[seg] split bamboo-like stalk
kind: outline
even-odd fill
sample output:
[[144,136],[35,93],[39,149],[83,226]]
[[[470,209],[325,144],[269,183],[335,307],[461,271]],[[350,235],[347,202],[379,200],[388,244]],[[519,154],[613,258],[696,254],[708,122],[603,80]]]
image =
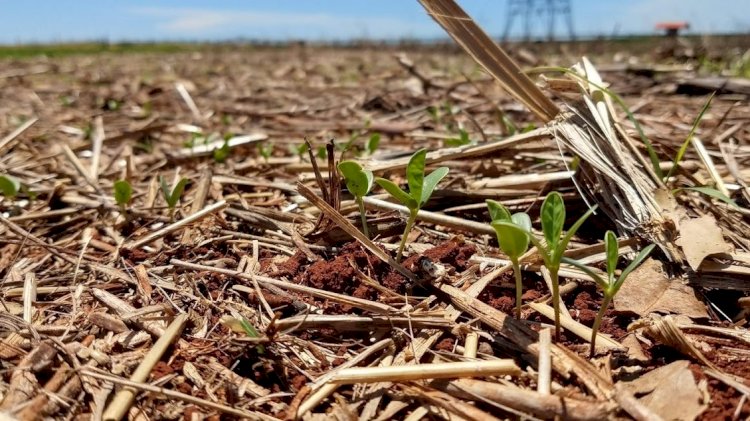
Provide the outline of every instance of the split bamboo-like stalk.
[[673,242],[673,224],[666,222],[654,196],[654,191],[663,186],[615,119],[612,101],[602,92],[603,82],[593,66],[585,58],[572,69],[581,77],[572,79],[580,88],[581,100],[575,105],[566,105],[563,112],[528,77],[510,57],[461,8],[454,0],[419,0],[436,22],[503,87],[514,97],[548,125],[547,129],[560,144],[582,158],[580,169],[574,180],[584,200],[598,202],[601,208],[619,227],[622,232],[654,241],[672,260],[682,261],[682,253]]

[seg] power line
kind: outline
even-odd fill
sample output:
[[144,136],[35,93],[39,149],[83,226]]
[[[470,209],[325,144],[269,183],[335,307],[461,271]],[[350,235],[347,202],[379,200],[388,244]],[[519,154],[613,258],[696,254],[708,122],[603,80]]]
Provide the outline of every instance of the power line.
[[548,31],[547,40],[554,40],[555,32],[555,23],[558,18],[562,19],[567,26],[569,37],[572,41],[575,37],[572,18],[572,8],[570,0],[508,0],[508,10],[506,16],[506,24],[502,38],[504,42],[508,40],[513,23],[519,16],[523,19],[524,37],[525,42],[531,40],[532,36],[532,25],[535,20],[546,17]]

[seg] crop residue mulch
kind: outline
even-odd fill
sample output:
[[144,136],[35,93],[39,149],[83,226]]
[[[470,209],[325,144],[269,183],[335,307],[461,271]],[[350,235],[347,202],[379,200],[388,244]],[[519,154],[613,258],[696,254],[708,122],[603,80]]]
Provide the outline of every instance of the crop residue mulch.
[[[78,56],[0,60],[0,175],[12,175],[23,186],[16,197],[0,196],[0,362],[0,410],[21,419],[93,419],[112,408],[118,392],[135,389],[134,399],[121,410],[129,419],[323,418],[398,419],[444,418],[473,410],[503,418],[524,414],[542,419],[564,415],[538,390],[538,332],[552,324],[527,304],[550,302],[536,256],[524,264],[523,321],[512,320],[516,304],[512,270],[496,273],[505,263],[493,235],[470,224],[489,222],[484,199],[502,200],[512,211],[528,211],[538,232],[540,199],[552,189],[562,192],[572,219],[587,208],[570,178],[559,178],[573,159],[548,136],[533,134],[534,119],[462,54],[417,47],[395,57],[396,48],[336,49],[299,45],[278,49],[217,47],[188,53]],[[698,305],[703,317],[686,317],[678,307],[636,314],[610,306],[600,330],[629,349],[600,352],[588,359],[588,341],[565,330],[554,357],[551,392],[578,410],[615,417],[631,416],[614,394],[615,388],[669,364],[687,360],[693,380],[682,396],[695,396],[693,419],[743,419],[750,415],[747,331],[748,223],[747,169],[750,109],[744,97],[726,92],[716,97],[697,130],[739,208],[686,189],[675,196],[697,216],[708,214],[737,229],[723,235],[734,254],[708,257],[698,272],[672,262],[666,277],[690,292],[691,316]],[[329,183],[325,145],[334,138],[337,159],[358,159],[378,169],[376,174],[406,185],[402,161],[420,146],[436,152],[450,172],[423,210],[463,221],[451,227],[419,220],[402,265],[419,276],[413,282],[334,224],[324,232],[308,236],[322,212],[299,195],[295,182],[319,188],[311,160],[301,143],[309,138],[324,182]],[[685,139],[706,98],[674,94],[677,85],[700,75],[674,62],[645,77],[605,54],[595,58],[613,91],[621,92],[667,165]],[[356,381],[354,386],[336,377],[351,367],[381,367],[466,361],[490,362],[508,358],[522,369],[518,373],[442,383],[425,380]],[[563,299],[572,321],[591,327],[603,297],[592,282],[569,275]],[[597,269],[604,269],[600,238],[606,229],[619,229],[601,213],[585,225],[570,247]],[[403,223],[398,212],[368,205],[375,245],[394,257]],[[690,147],[675,178],[682,185],[705,185],[710,179],[698,154]],[[667,317],[705,360],[650,332],[646,323],[659,324]],[[189,182],[174,211],[163,198],[161,178],[169,188],[184,176]],[[462,153],[529,131],[534,137],[481,154]],[[115,204],[113,184],[126,179],[134,191],[126,206]],[[356,226],[360,218],[348,192],[340,191],[341,213]],[[373,133],[381,134],[380,147],[369,157],[364,145]],[[515,383],[527,398],[502,401]],[[156,346],[176,322],[182,323],[164,348]],[[568,66],[576,57],[553,55],[548,60]],[[472,144],[451,150],[465,130]],[[649,392],[634,395],[647,407]],[[725,380],[712,377],[710,364]],[[635,139],[636,128],[622,124]],[[385,200],[382,189],[370,195]]]

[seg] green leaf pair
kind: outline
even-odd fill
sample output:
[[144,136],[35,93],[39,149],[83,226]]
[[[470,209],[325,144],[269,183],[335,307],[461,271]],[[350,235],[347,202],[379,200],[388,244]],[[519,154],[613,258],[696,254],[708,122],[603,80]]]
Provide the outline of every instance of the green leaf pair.
[[365,209],[363,199],[372,189],[374,177],[372,171],[363,169],[361,165],[353,161],[343,161],[338,164],[339,171],[344,178],[348,190],[354,196],[359,208],[362,222],[363,232],[369,239],[369,230],[367,225]]
[[541,207],[540,215],[545,242],[543,243],[532,235],[528,237],[537,248],[544,261],[545,266],[550,274],[552,290],[552,297],[555,320],[555,336],[559,341],[560,329],[560,303],[558,274],[562,257],[570,241],[576,232],[584,222],[595,210],[597,206],[591,208],[575,222],[573,226],[563,236],[563,229],[566,218],[566,212],[563,197],[557,192],[551,192],[546,197]]
[[522,255],[528,250],[529,246],[531,227],[531,220],[527,213],[516,213],[511,215],[505,206],[498,202],[493,200],[486,200],[492,222],[490,222],[496,233],[500,248],[509,258],[513,266],[516,283],[516,317],[520,319],[521,315],[522,280],[519,260]]
[[397,185],[389,180],[382,178],[376,178],[375,182],[384,189],[397,200],[409,209],[410,215],[397,254],[397,261],[400,261],[405,247],[406,239],[414,224],[419,210],[426,204],[440,181],[448,174],[449,170],[447,167],[440,167],[425,177],[426,153],[426,149],[421,149],[413,154],[407,165],[406,172],[406,176],[409,189],[408,193],[403,190]]
[[604,295],[603,301],[592,328],[592,334],[590,352],[592,357],[595,352],[596,337],[603,317],[611,301],[620,289],[628,276],[634,270],[645,260],[655,247],[654,243],[641,250],[634,260],[616,277],[615,273],[619,257],[619,247],[616,235],[611,231],[607,231],[604,238],[605,246],[607,278],[606,280],[587,266],[573,259],[563,257],[561,261],[575,266],[580,269],[592,278],[602,288]]
[[179,180],[176,185],[170,188],[165,181],[164,177],[160,177],[160,186],[162,194],[170,210],[170,218],[173,218],[175,208],[180,199],[185,188],[189,180],[184,177]]

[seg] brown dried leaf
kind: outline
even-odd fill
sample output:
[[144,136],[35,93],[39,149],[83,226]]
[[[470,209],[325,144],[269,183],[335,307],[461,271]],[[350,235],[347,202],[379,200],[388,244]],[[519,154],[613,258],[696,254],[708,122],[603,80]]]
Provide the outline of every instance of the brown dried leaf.
[[705,393],[696,383],[692,373],[688,368],[689,361],[676,361],[666,366],[658,368],[641,376],[634,381],[621,383],[627,389],[635,395],[647,394],[638,400],[664,419],[692,421],[698,417],[707,407],[707,403],[702,400]]
[[683,315],[693,318],[708,318],[704,304],[696,297],[693,288],[677,280],[670,279],[665,273],[661,262],[653,259],[647,259],[642,265],[632,272],[614,299],[615,309],[620,312],[633,313],[643,317],[651,313],[674,314]]
[[716,220],[711,215],[705,215],[698,218],[682,220],[680,224],[680,237],[675,241],[682,249],[690,266],[693,270],[697,270],[705,257],[713,254],[724,253],[728,253],[732,251],[732,246],[724,240],[721,229],[718,225]]

